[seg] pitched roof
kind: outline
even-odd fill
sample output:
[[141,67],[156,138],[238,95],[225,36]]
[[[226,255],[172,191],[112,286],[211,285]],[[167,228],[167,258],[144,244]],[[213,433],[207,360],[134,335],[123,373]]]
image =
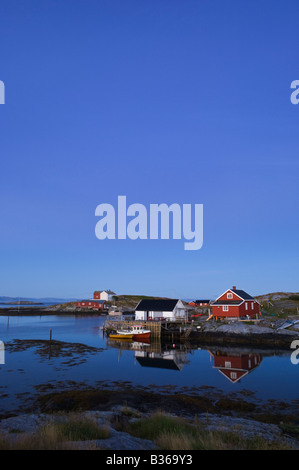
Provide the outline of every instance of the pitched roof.
[[139,302],[139,303],[135,309],[135,310],[140,311],[167,311],[172,312],[174,309],[179,299],[144,299]]
[[103,292],[106,292],[111,295],[116,295],[115,292],[114,292],[109,289],[110,290],[95,291],[94,292],[95,295],[96,293],[99,294]]
[[233,292],[240,297],[245,300],[253,300],[255,299],[243,290],[233,289],[229,289]]

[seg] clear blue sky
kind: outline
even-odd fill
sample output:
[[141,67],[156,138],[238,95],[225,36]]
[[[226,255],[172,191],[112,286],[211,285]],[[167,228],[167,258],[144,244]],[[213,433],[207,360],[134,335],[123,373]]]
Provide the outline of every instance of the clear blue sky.
[[[36,297],[89,297],[95,289],[111,289],[118,293],[142,294],[186,298],[214,298],[233,285],[254,295],[278,290],[298,291],[299,244],[298,187],[299,165],[299,107],[290,103],[290,83],[299,78],[298,58],[299,42],[299,1],[181,0],[0,0],[0,78],[6,86],[6,104],[0,106],[0,295]],[[183,241],[151,240],[98,240],[95,236],[95,207],[102,202],[116,204],[118,195],[126,195],[129,203],[204,204],[204,245],[199,251],[184,251]]]

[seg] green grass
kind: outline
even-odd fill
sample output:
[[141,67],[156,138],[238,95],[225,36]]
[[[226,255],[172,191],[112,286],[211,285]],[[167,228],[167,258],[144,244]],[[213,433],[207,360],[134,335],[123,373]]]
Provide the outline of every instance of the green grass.
[[280,424],[280,427],[283,432],[292,436],[298,439],[299,437],[299,425],[297,425],[290,423],[282,423],[284,424]]
[[289,449],[289,447],[281,443],[268,442],[264,439],[258,436],[251,439],[243,437],[238,428],[235,432],[221,431],[207,431],[203,425],[199,423],[197,419],[192,424],[183,419],[173,417],[159,412],[154,414],[148,418],[138,420],[130,424],[126,431],[137,437],[152,440],[162,450],[264,450]]
[[73,417],[68,419],[63,419],[48,426],[52,426],[59,437],[60,441],[78,441],[91,440],[104,439],[109,437],[109,429],[104,427],[99,427],[93,419]]
[[18,433],[17,437],[13,439],[6,436],[0,436],[0,450],[45,450],[68,449],[71,441],[89,441],[107,439],[110,434],[110,429],[106,426],[99,427],[96,421],[90,418],[74,414],[61,416],[52,422],[40,428],[37,432],[32,434],[22,433]]

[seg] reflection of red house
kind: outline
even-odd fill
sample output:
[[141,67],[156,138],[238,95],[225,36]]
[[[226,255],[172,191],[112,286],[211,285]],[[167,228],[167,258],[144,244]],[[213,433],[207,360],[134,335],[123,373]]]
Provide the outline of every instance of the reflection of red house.
[[262,358],[259,354],[248,354],[236,355],[228,354],[218,351],[215,353],[211,353],[214,358],[214,367],[218,369],[227,379],[234,383],[239,381],[250,372],[260,365]]
[[257,318],[260,312],[259,303],[251,296],[242,290],[237,290],[235,286],[233,288],[228,290],[219,297],[212,304],[212,313],[215,318],[221,317],[230,318]]
[[76,305],[76,308],[86,309],[97,310],[105,310],[107,309],[107,305],[105,301],[103,300],[84,300],[80,301],[77,301],[75,305]]

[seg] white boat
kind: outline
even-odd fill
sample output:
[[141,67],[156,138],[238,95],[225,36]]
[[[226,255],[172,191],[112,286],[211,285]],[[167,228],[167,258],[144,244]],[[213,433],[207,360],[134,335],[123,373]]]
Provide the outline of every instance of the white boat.
[[147,329],[145,329],[143,325],[134,325],[125,330],[119,330],[118,329],[116,333],[110,335],[110,338],[120,339],[119,338],[135,339],[139,340],[140,339],[146,339],[150,338],[151,330]]

